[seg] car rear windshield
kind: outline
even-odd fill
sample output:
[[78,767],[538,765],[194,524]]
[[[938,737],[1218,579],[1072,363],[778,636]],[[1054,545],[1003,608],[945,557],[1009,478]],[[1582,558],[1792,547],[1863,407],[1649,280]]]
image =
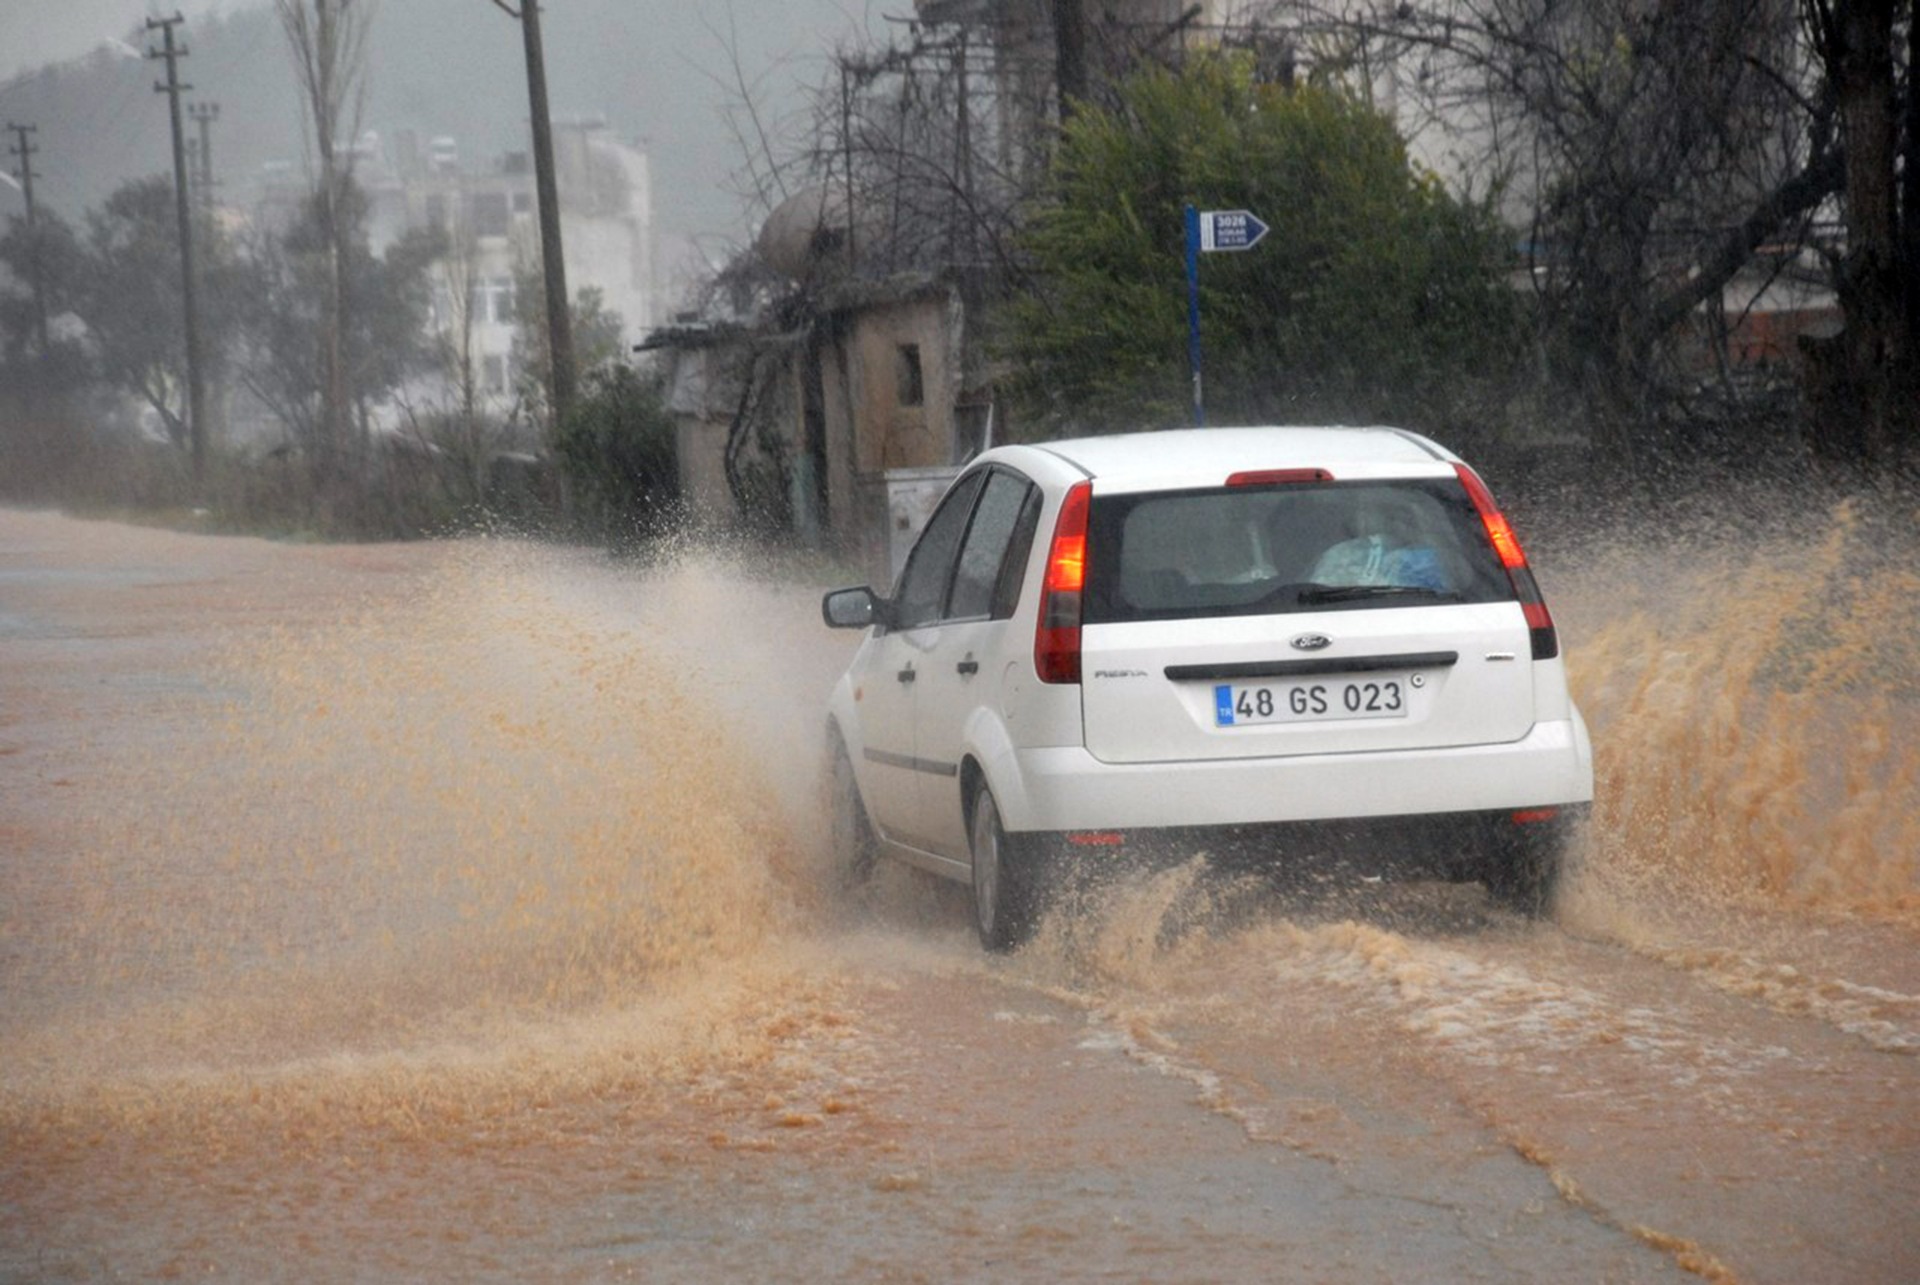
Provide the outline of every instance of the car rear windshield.
[[1303,483],[1094,496],[1088,539],[1087,623],[1116,622],[1504,600],[1513,593],[1472,502],[1456,478],[1351,482]]

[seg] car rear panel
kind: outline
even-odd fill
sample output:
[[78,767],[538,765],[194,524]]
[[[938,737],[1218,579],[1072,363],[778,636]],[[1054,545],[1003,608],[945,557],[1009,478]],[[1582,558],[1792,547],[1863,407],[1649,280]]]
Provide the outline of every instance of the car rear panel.
[[[1516,603],[1492,603],[1086,626],[1083,631],[1082,690],[1086,749],[1101,761],[1116,763],[1164,762],[1446,747],[1510,742],[1524,737],[1536,719],[1527,625]],[[1294,639],[1328,642],[1310,652],[1292,646]]]

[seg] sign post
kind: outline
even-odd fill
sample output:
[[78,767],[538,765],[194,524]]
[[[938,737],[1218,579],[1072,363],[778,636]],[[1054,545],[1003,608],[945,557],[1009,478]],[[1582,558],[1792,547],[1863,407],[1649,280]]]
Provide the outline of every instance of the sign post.
[[1185,232],[1185,272],[1187,285],[1188,341],[1191,381],[1191,401],[1194,427],[1204,427],[1205,422],[1202,377],[1202,352],[1199,313],[1198,260],[1202,238],[1200,214],[1192,204],[1184,206]]
[[1197,428],[1205,425],[1202,348],[1199,313],[1198,263],[1200,253],[1245,251],[1254,247],[1270,230],[1268,225],[1247,210],[1199,211],[1191,203],[1184,206],[1185,232],[1185,266],[1188,296],[1189,354],[1192,384],[1193,423]]

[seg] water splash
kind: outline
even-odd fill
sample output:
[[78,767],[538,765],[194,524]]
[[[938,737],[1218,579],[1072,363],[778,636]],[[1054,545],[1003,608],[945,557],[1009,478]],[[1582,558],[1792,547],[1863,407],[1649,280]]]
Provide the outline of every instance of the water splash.
[[[593,1098],[595,1086],[695,1079],[713,1067],[765,1061],[833,1008],[833,979],[796,936],[820,906],[811,803],[818,735],[812,714],[833,656],[762,668],[756,653],[812,625],[811,603],[695,557],[626,578],[587,554],[475,542],[370,568],[363,550],[318,553],[351,561],[360,594],[331,619],[238,626],[205,670],[193,720],[154,732],[157,744],[101,758],[105,784],[76,824],[76,867],[47,950],[47,966],[10,999],[1,1111],[16,1127],[88,1115],[121,1123],[276,1107],[290,1118],[354,1120],[362,1109],[471,1120],[481,1100]],[[758,685],[750,717],[737,708],[745,674]],[[731,628],[690,631],[687,617],[704,615]],[[367,572],[395,577],[368,592]]]
[[1590,633],[1574,630],[1568,662],[1577,697],[1594,728],[1597,780],[1593,844],[1575,913],[1597,913],[1592,899],[1625,898],[1641,909],[1681,899],[1920,924],[1920,749],[1912,730],[1920,708],[1920,645],[1911,626],[1920,592],[1920,532],[1911,515],[1844,501],[1797,532],[1764,528],[1676,538],[1665,544],[1588,551],[1592,567],[1574,580],[1574,610],[1596,620]]

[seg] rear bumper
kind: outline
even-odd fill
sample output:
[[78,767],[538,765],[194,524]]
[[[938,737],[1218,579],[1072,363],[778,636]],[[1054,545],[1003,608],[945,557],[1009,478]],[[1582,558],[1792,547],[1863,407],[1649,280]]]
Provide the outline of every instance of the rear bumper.
[[992,781],[1009,831],[1080,831],[1253,826],[1291,822],[1380,819],[1585,804],[1593,795],[1592,762],[1585,729],[1576,717],[1537,724],[1525,739],[1505,744],[1427,750],[1158,764],[1107,764],[1078,747],[1014,750],[1011,781]]
[[1078,831],[1028,836],[1034,850],[1068,862],[1077,873],[1169,865],[1202,855],[1217,869],[1285,878],[1420,877],[1460,881],[1492,878],[1533,852],[1559,854],[1588,817],[1590,804],[1524,810],[1517,821],[1513,809],[1335,821],[1308,821],[1229,826],[1152,828],[1123,831]]

